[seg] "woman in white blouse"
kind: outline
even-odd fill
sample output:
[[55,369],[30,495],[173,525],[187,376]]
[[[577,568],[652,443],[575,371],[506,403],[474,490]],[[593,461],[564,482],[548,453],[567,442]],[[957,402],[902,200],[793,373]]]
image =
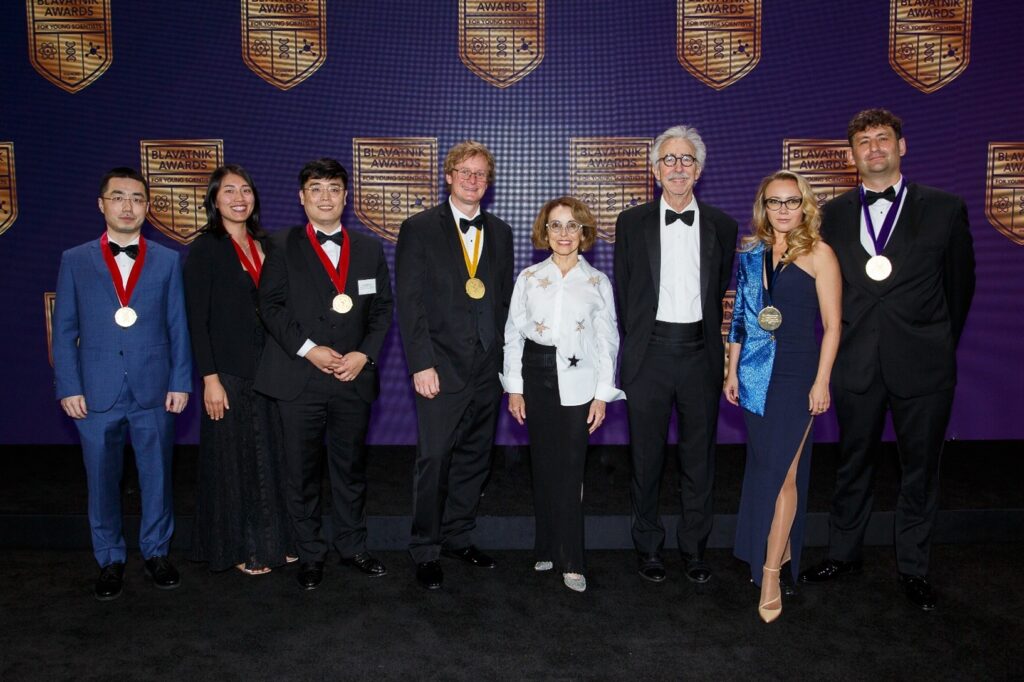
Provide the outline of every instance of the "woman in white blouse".
[[547,571],[557,565],[568,588],[581,592],[586,590],[582,490],[588,438],[603,422],[607,402],[626,398],[614,385],[614,372],[619,340],[612,288],[608,278],[579,255],[595,243],[595,220],[584,203],[572,197],[563,197],[546,202],[533,223],[532,242],[537,249],[551,249],[551,257],[521,272],[515,284],[505,334],[502,386],[509,395],[509,411],[520,424],[527,424],[530,439],[536,525],[536,571]]

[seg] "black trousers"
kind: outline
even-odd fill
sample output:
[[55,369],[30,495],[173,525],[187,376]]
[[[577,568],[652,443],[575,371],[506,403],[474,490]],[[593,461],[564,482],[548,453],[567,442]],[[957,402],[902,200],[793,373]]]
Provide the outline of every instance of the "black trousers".
[[665,532],[658,511],[659,494],[671,409],[675,405],[679,437],[676,450],[681,472],[681,503],[682,515],[677,531],[678,548],[684,556],[700,559],[703,555],[713,520],[712,501],[715,441],[722,376],[714,376],[706,357],[701,323],[675,324],[657,322],[650,342],[636,377],[626,387],[633,470],[631,489],[633,523],[632,536],[637,552],[644,555],[660,554],[664,544]]
[[565,573],[585,573],[584,546],[583,482],[589,435],[587,421],[591,402],[575,406],[561,406],[556,365],[556,347],[543,346],[527,340],[522,360],[523,368],[524,392],[530,448],[536,528],[535,551],[537,561],[552,561],[559,571]]
[[927,577],[932,532],[938,507],[940,458],[953,400],[953,389],[911,398],[899,398],[888,391],[879,371],[869,390],[861,395],[838,389],[833,391],[840,432],[840,459],[830,517],[829,558],[845,561],[860,560],[863,541],[872,510],[874,470],[879,454],[886,410],[891,412],[899,453],[901,480],[894,520],[894,542],[899,573]]
[[413,486],[414,490],[412,525],[409,549],[415,563],[437,560],[442,545],[451,549],[460,549],[472,544],[470,535],[476,524],[476,515],[481,494],[489,475],[497,414],[502,391],[498,376],[499,366],[497,349],[494,345],[486,351],[477,343],[470,380],[461,391],[447,394],[442,381],[441,393],[431,400],[416,395],[418,438]]
[[[322,561],[331,545],[344,557],[348,558],[365,551],[367,534],[365,513],[366,471],[365,438],[371,405],[360,397],[351,383],[343,383],[331,377],[317,375],[294,401],[278,401],[282,419],[287,476],[286,503],[295,531],[297,551],[301,562]],[[331,490],[333,538],[325,539],[321,532],[321,481],[325,433],[327,441],[326,455]]]

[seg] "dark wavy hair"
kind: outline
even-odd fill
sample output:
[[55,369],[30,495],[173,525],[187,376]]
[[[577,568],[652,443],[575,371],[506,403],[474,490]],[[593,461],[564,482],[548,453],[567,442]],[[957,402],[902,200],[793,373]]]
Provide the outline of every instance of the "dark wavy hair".
[[216,205],[216,200],[224,178],[229,174],[239,175],[252,190],[253,196],[253,210],[246,222],[246,231],[254,237],[265,237],[266,233],[261,226],[260,217],[260,201],[258,191],[250,175],[243,167],[233,164],[226,164],[215,169],[209,178],[208,185],[204,199],[204,206],[207,216],[207,222],[199,231],[220,235],[225,235],[226,231],[223,224],[223,219]]

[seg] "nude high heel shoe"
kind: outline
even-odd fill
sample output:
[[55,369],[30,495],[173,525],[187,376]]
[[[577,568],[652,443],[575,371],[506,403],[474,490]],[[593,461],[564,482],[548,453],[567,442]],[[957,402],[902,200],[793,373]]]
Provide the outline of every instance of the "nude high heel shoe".
[[779,584],[779,579],[780,569],[763,566],[762,589],[762,595],[769,580],[773,581],[778,591],[775,597],[761,602],[758,607],[758,614],[765,623],[771,623],[781,615],[782,609],[781,588]]

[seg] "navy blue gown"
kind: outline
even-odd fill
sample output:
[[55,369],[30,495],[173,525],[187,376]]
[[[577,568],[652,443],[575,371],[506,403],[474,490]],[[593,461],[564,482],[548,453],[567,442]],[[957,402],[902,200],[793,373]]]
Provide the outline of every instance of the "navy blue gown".
[[763,417],[744,409],[748,441],[746,463],[737,522],[734,556],[750,564],[753,581],[760,586],[768,536],[779,492],[805,433],[807,437],[798,466],[796,477],[798,504],[790,535],[792,577],[796,581],[800,564],[813,434],[808,406],[808,395],[816,375],[819,351],[815,333],[815,324],[819,309],[814,278],[794,264],[789,264],[778,274],[771,297],[772,303],[782,312],[783,324],[775,331],[776,349]]

